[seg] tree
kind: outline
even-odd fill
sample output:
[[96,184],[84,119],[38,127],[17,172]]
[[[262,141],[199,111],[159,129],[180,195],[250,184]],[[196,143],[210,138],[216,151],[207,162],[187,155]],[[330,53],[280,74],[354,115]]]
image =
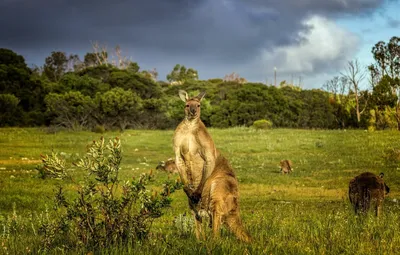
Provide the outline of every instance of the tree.
[[110,128],[117,126],[121,130],[125,130],[128,125],[132,125],[138,120],[138,116],[142,107],[142,101],[140,97],[134,92],[130,90],[125,90],[121,88],[117,87],[103,94],[98,94],[96,99],[98,107],[97,112],[96,118],[102,125],[106,125]]
[[372,64],[367,67],[367,68],[369,72],[370,76],[369,77],[369,82],[372,88],[378,83],[381,77],[380,78],[380,73],[376,65]]
[[397,98],[398,100],[397,96],[394,92],[393,94],[392,86],[393,80],[390,76],[386,75],[384,75],[377,85],[373,88],[372,95],[373,105],[379,110],[384,110],[385,106],[394,107],[396,106]]
[[95,41],[96,42],[91,42],[94,53],[94,55],[96,58],[97,64],[100,65],[109,65],[108,56],[107,46],[103,45],[99,45],[99,43]]
[[348,105],[349,101],[349,96],[345,94],[349,88],[349,79],[345,76],[336,76],[329,80],[325,83],[322,88],[331,94],[329,98],[330,103],[334,109],[335,118],[337,122],[341,128],[345,128],[346,120],[350,114]]
[[171,72],[171,73],[168,74],[166,78],[167,78],[168,81],[172,82],[176,81],[180,81],[180,70],[181,66],[178,64],[176,64]]
[[64,93],[70,91],[80,91],[83,95],[87,95],[93,97],[99,92],[101,93],[107,91],[110,87],[106,84],[102,83],[100,79],[93,78],[86,74],[81,76],[71,72],[64,75],[59,82],[56,87],[54,92],[59,93]]
[[148,71],[148,72],[153,80],[156,81],[158,80],[158,72],[156,68],[152,68],[154,69]]
[[130,62],[128,66],[127,65],[127,69],[129,72],[138,73],[140,69],[140,67],[137,62]]
[[84,63],[82,62],[77,54],[70,54],[70,55],[67,61],[67,71],[71,72],[78,71],[82,70],[84,67]]
[[161,96],[161,91],[160,86],[151,79],[141,72],[137,73],[133,73],[126,70],[115,70],[110,73],[110,77],[105,81],[113,88],[118,87],[128,90],[129,89],[134,91],[143,99],[153,98],[157,98]]
[[389,85],[391,89],[393,94],[396,94],[397,98],[396,106],[396,116],[398,123],[398,129],[400,132],[400,37],[393,36],[388,43],[379,40],[372,49],[372,53],[376,63],[369,66],[371,77],[372,82],[381,80],[385,79],[384,83]]
[[86,53],[84,57],[84,63],[85,67],[94,67],[98,65],[99,65],[99,61],[98,63],[96,55],[95,53],[89,53],[91,52],[87,53]]
[[397,118],[396,109],[397,99],[398,101],[397,95],[393,92],[391,83],[394,81],[388,75],[384,75],[380,81],[374,86],[371,97],[372,108],[370,112],[369,128],[376,129],[374,128],[380,129],[391,128],[395,127],[399,120]]
[[11,50],[10,49],[0,48],[0,65],[5,65],[9,66],[11,65],[18,68],[27,69],[27,64],[26,66],[25,60],[23,56],[17,54]]
[[230,73],[232,74],[228,74],[224,76],[223,81],[228,82],[245,83],[248,81],[245,78],[241,77],[240,76],[240,75],[234,72]]
[[187,69],[184,65],[176,64],[172,71],[167,76],[167,80],[171,82],[184,82],[198,79],[198,72],[195,70],[191,68]]
[[300,93],[304,104],[299,114],[299,127],[306,128],[330,128],[334,127],[335,121],[334,123],[335,118],[333,114],[332,107],[328,102],[328,97],[327,93],[320,90],[302,90]]
[[343,76],[347,78],[351,85],[351,87],[354,91],[356,106],[357,121],[359,124],[361,114],[363,113],[366,108],[366,104],[362,111],[360,111],[360,105],[359,101],[360,93],[360,84],[364,79],[366,75],[365,69],[364,71],[357,60],[358,59],[347,62],[347,67],[345,73],[342,73]]
[[45,60],[44,70],[44,74],[52,81],[54,82],[58,82],[66,71],[68,66],[68,57],[67,57],[65,52],[53,51],[50,56],[48,56]]
[[122,51],[119,45],[118,44],[115,48],[115,54],[117,58],[117,60],[112,63],[114,66],[120,69],[125,69],[133,62],[125,56],[122,55]]
[[20,101],[18,98],[11,94],[0,94],[0,126],[4,126],[8,125],[12,126],[16,124],[17,120],[18,112],[18,105]]
[[26,83],[29,79],[31,74],[31,70],[27,66],[23,57],[8,49],[0,48],[0,93],[9,93],[13,94],[17,92],[22,88],[24,83]]
[[158,78],[158,73],[156,69],[156,68],[151,69],[153,70],[145,70],[141,71],[141,74],[148,79],[152,80],[156,82]]
[[18,106],[18,118],[14,118],[13,125],[42,125],[44,120],[43,115],[44,105],[43,98],[47,92],[39,75],[33,73],[31,69],[28,68],[23,57],[7,49],[0,49],[0,94],[7,94],[15,96],[19,101]]
[[62,94],[50,93],[45,97],[45,101],[47,108],[47,113],[53,117],[53,123],[73,130],[77,130],[90,127],[92,114],[95,106],[93,100],[88,96],[84,96],[81,92],[77,91],[72,91]]

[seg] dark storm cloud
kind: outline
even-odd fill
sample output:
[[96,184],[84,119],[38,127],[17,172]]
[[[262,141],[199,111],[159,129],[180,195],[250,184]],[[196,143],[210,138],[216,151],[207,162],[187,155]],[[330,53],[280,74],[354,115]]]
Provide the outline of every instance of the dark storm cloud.
[[350,15],[365,15],[381,6],[385,0],[215,0],[147,0],[139,1],[117,0],[0,0],[0,47],[10,47],[26,52],[44,51],[74,49],[73,53],[90,48],[90,41],[106,42],[109,46],[121,45],[127,51],[139,52],[141,56],[146,52],[161,53],[165,56],[181,56],[186,59],[191,57],[211,61],[226,63],[242,63],[253,58],[259,54],[261,49],[272,49],[276,46],[292,45],[299,42],[298,31],[310,29],[301,22],[307,17],[314,14],[329,16]]
[[287,0],[283,1],[267,0],[243,0],[241,1],[259,6],[263,6],[268,7],[272,6],[277,9],[284,11],[292,10],[296,12],[311,12],[337,14],[351,13],[356,14],[361,14],[360,12],[370,11],[382,5],[386,1],[382,0],[327,0],[323,1],[319,0]]

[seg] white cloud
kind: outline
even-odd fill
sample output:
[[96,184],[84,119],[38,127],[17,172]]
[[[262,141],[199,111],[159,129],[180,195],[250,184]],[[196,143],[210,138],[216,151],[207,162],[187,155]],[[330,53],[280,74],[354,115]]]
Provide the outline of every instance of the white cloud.
[[342,68],[348,60],[353,58],[358,51],[360,40],[358,36],[340,27],[334,22],[324,17],[318,16],[313,16],[302,22],[311,29],[305,32],[303,31],[298,33],[298,37],[301,39],[297,45],[293,45],[277,47],[271,50],[263,50],[262,55],[262,60],[266,66],[276,66],[282,73],[295,73],[312,74],[330,73]]

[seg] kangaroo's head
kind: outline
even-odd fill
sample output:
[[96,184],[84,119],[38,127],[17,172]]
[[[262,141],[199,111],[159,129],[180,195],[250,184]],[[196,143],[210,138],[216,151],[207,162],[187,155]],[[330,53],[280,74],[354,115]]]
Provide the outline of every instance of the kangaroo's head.
[[185,115],[186,119],[191,120],[199,119],[201,110],[200,109],[200,103],[203,98],[204,98],[205,94],[205,92],[201,92],[200,94],[195,97],[189,98],[187,92],[183,90],[179,90],[179,95],[180,99],[186,103],[185,108]]

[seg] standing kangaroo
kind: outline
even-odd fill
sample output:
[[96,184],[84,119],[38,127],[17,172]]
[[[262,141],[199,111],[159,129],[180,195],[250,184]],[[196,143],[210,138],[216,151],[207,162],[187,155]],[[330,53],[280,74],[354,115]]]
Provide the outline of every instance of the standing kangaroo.
[[214,169],[216,159],[219,153],[217,151],[213,141],[204,124],[200,118],[200,103],[206,93],[204,91],[195,97],[190,98],[185,90],[179,90],[179,96],[185,103],[185,118],[178,126],[175,131],[173,139],[173,144],[176,158],[175,161],[185,192],[188,197],[190,207],[195,217],[196,229],[196,236],[199,240],[201,229],[201,218],[198,213],[197,209],[201,197],[205,182]]
[[214,170],[210,177],[207,180],[204,187],[200,204],[199,216],[208,216],[213,230],[213,234],[215,238],[219,238],[221,224],[226,224],[230,230],[234,233],[239,240],[246,242],[251,242],[252,238],[243,226],[240,216],[238,182],[235,174],[227,159],[221,155],[219,155],[216,161],[216,165]]

